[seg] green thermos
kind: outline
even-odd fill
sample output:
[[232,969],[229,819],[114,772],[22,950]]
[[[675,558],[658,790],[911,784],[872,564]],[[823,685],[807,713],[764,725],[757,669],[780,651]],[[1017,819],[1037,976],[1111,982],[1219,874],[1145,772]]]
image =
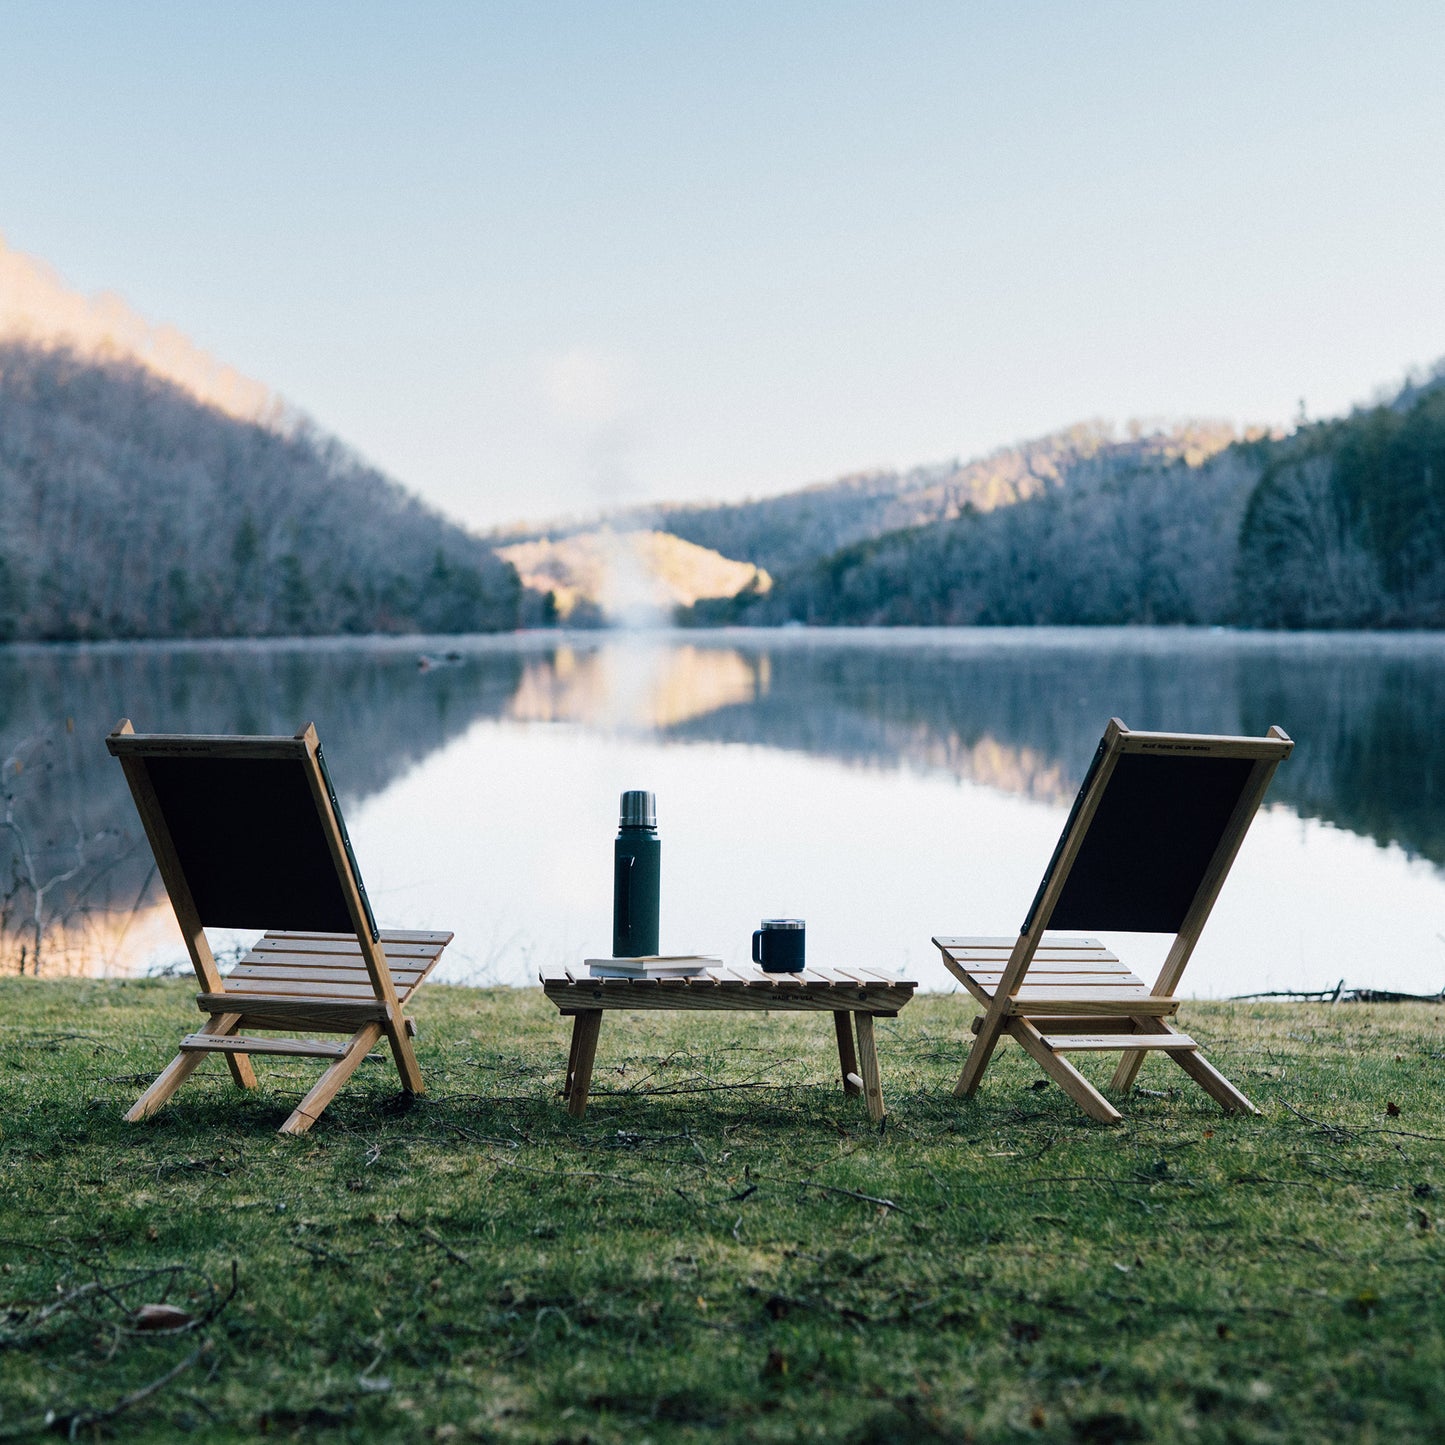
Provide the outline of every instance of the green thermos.
[[616,958],[652,956],[659,953],[660,869],[660,841],[657,831],[654,793],[643,791],[626,791],[621,796],[619,832],[614,847],[614,904],[612,954]]

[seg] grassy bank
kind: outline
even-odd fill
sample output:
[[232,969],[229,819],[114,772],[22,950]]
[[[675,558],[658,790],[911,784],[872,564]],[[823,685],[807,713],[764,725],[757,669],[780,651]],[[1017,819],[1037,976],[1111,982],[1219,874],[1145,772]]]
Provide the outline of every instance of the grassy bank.
[[[415,1008],[430,1095],[402,1108],[389,1062],[367,1063],[309,1137],[289,1142],[272,1134],[316,1066],[258,1060],[262,1089],[242,1096],[216,1060],[152,1123],[127,1127],[118,1117],[196,1017],[189,988],[174,983],[0,980],[0,1439],[73,1428],[79,1438],[313,1439],[1127,1441],[1428,1440],[1445,1435],[1445,1092],[1445,1009],[1192,1005],[1184,1025],[1266,1111],[1262,1120],[1227,1119],[1167,1061],[1154,1056],[1118,1130],[1090,1124],[1008,1044],[971,1106],[950,1097],[971,1006],[958,997],[922,997],[879,1033],[889,1125],[880,1133],[835,1085],[830,1021],[796,1016],[609,1016],[588,1119],[571,1122],[556,1099],[567,1049],[563,1024],[538,992],[424,989]],[[191,1316],[171,1332],[142,1331],[133,1310],[166,1302]]]

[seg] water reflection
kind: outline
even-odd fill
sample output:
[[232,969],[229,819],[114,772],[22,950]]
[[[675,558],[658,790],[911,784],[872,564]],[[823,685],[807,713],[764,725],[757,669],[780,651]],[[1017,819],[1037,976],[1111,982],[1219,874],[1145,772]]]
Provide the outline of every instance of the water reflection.
[[830,640],[738,641],[767,683],[744,705],[712,710],[669,729],[671,737],[764,744],[872,765],[908,764],[1052,802],[1073,796],[1108,716],[1119,715],[1133,728],[1262,735],[1271,723],[1283,724],[1299,746],[1273,785],[1272,797],[1297,811],[1445,866],[1445,639],[1429,636],[1261,636],[1140,629],[1008,631],[867,634],[838,645]]
[[[1276,806],[1396,850],[1379,877],[1401,877],[1409,857],[1445,866],[1445,642],[1431,637],[1281,637],[1133,630],[1120,632],[736,633],[463,639],[449,664],[419,669],[416,641],[0,649],[0,729],[5,847],[0,856],[0,967],[44,971],[119,970],[177,947],[120,771],[103,749],[102,737],[122,714],[144,730],[289,733],[309,719],[318,724],[350,817],[375,820],[363,866],[387,888],[450,927],[457,906],[488,910],[483,936],[457,946],[490,976],[521,982],[548,949],[575,952],[605,918],[605,879],[589,853],[566,852],[567,813],[605,842],[615,791],[666,773],[710,820],[690,846],[715,851],[697,877],[714,891],[746,876],[747,832],[727,821],[765,773],[770,798],[798,794],[792,841],[848,821],[829,822],[819,764],[880,777],[863,807],[902,810],[904,794],[885,783],[903,772],[927,787],[966,785],[1044,812],[1006,815],[1047,839],[1076,788],[1106,718],[1117,713],[1134,727],[1256,733],[1279,721],[1299,744],[1271,794]],[[453,856],[495,849],[499,826],[513,832],[512,852],[531,861],[482,884],[429,853],[424,838],[445,838]],[[834,838],[788,856],[796,877],[854,867]],[[507,795],[497,779],[469,795],[462,781],[498,768],[531,775],[531,790]],[[973,926],[926,896],[912,932]],[[1417,908],[1436,897],[1412,874],[1411,890],[1380,894],[1382,909]],[[901,868],[939,845],[927,832],[891,839]],[[1026,894],[1043,864],[1030,835],[1023,856],[1007,860]],[[950,839],[962,858],[998,839],[971,839],[981,803]],[[1316,838],[1290,867],[1323,869],[1333,854]],[[920,820],[944,808],[943,793],[917,796]],[[888,952],[890,936],[880,923],[869,958]],[[722,926],[703,909],[688,927]],[[1354,853],[1328,865],[1359,870]],[[1315,955],[1300,941],[1299,967]],[[765,892],[765,869],[749,887]]]
[[686,643],[662,648],[643,637],[626,637],[602,650],[561,646],[526,661],[519,686],[505,713],[510,719],[532,723],[568,721],[615,729],[666,731],[723,709],[753,704],[768,691],[771,667],[769,654],[750,657],[731,647],[703,647]]
[[308,720],[317,720],[346,806],[380,792],[483,715],[501,715],[518,688],[523,659],[505,651],[419,679],[416,645],[338,646],[325,644],[0,649],[0,793],[3,797],[4,844],[0,856],[0,969],[35,971],[37,950],[46,973],[111,971],[164,935],[168,915],[121,771],[105,751],[102,738],[122,715],[145,731],[291,733]]

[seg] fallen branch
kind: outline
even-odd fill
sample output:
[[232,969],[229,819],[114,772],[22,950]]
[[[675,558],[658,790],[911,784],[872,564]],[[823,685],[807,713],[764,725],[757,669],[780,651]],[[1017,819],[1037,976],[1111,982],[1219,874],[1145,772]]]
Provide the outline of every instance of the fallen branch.
[[1299,1001],[1338,1002],[1344,993],[1345,982],[1342,977],[1333,989],[1307,991],[1291,990],[1265,991],[1231,996],[1225,1001],[1252,1001],[1272,999],[1287,999]]
[[396,1222],[402,1226],[416,1230],[420,1237],[443,1251],[453,1262],[465,1265],[471,1264],[469,1258],[450,1245],[430,1228],[407,1218],[399,1212],[395,1216]]
[[903,1213],[908,1212],[905,1208],[894,1201],[841,1187],[828,1185],[806,1180],[786,1179],[773,1176],[766,1176],[753,1172],[750,1177],[770,1182],[808,1188],[840,1195]]
[[304,1240],[294,1239],[290,1241],[291,1246],[307,1253],[311,1258],[319,1263],[331,1263],[348,1270],[351,1266],[351,1260],[346,1256],[331,1250],[325,1246]]
[[1429,995],[1424,995],[1364,987],[1346,989],[1342,978],[1334,989],[1308,991],[1282,990],[1260,992],[1230,996],[1226,1002],[1276,1000],[1308,1001],[1337,1004],[1429,1003],[1438,1004],[1445,1001],[1445,990]]
[[1438,1136],[1377,1126],[1358,1126],[1338,1124],[1316,1119],[1296,1108],[1286,1100],[1281,1100],[1285,1107],[1303,1121],[1328,1133],[1338,1135],[1368,1133],[1410,1138],[1445,1143],[1445,1136]]
[[128,1323],[120,1327],[125,1333],[177,1334],[195,1331],[211,1323],[235,1297],[238,1289],[238,1264],[232,1260],[230,1290],[220,1297],[212,1280],[203,1275],[211,1300],[210,1307],[200,1316],[187,1315],[172,1327],[158,1329],[138,1321],[138,1312],[123,1296],[156,1279],[169,1281],[163,1294],[169,1293],[171,1286],[186,1276],[198,1273],[185,1266],[167,1266],[139,1272],[120,1282],[109,1283],[98,1277],[70,1290],[32,1315],[28,1310],[12,1310],[6,1323],[25,1328],[12,1334],[0,1327],[0,1348],[23,1347],[39,1337],[44,1326],[57,1316],[91,1301],[108,1301]]
[[[82,1429],[99,1425],[115,1418],[158,1392],[192,1367],[211,1347],[211,1341],[206,1340],[187,1358],[153,1381],[123,1397],[108,1408],[100,1410],[77,1411],[68,1418],[68,1440],[76,1441]],[[60,1423],[59,1419],[47,1420],[52,1430]]]
[[613,1090],[593,1088],[589,1090],[589,1097],[606,1096],[658,1097],[675,1095],[763,1088],[777,1089],[787,1087],[766,1081],[740,1083],[669,1087],[650,1089],[633,1088]]

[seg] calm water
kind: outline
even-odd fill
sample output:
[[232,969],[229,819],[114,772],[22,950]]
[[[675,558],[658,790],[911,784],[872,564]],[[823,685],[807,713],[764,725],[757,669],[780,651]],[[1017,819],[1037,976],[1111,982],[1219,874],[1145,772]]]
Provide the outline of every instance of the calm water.
[[[1251,832],[1184,982],[1198,996],[1347,984],[1434,992],[1445,980],[1445,639],[1429,636],[1270,636],[1156,630],[593,634],[439,641],[461,660],[422,670],[417,641],[0,649],[0,746],[13,868],[0,878],[0,959],[14,969],[22,946],[33,964],[33,878],[42,884],[42,972],[148,970],[185,960],[177,930],[159,894],[122,776],[101,739],[122,714],[143,731],[291,732],[310,719],[319,726],[378,918],[385,927],[448,927],[457,933],[440,976],[454,981],[529,983],[540,965],[608,952],[616,796],[627,787],[656,791],[664,846],[662,948],[746,960],[750,931],[763,915],[805,916],[811,960],[874,965],[952,988],[928,942],[931,933],[1015,933],[1100,732],[1111,713],[1137,728],[1258,733],[1277,721],[1298,741]],[[1113,938],[1128,960],[1148,968],[1163,954],[1158,940]]]

